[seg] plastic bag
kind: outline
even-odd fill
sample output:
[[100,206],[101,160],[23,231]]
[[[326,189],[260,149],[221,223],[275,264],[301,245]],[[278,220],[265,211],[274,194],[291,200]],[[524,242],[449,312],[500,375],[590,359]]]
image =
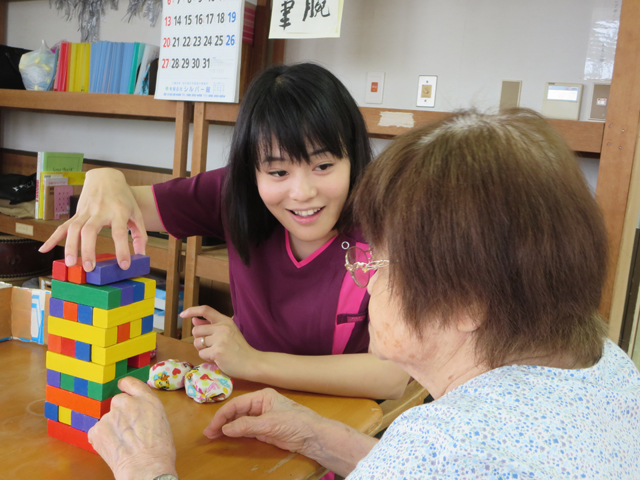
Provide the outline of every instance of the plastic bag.
[[50,84],[54,74],[55,56],[47,46],[43,39],[40,49],[22,55],[19,65],[19,70],[23,80],[26,90],[47,90]]

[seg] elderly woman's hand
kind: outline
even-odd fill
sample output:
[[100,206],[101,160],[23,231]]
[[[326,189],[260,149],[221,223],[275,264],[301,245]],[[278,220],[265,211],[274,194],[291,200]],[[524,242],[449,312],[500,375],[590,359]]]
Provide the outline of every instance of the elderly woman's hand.
[[112,400],[110,411],[88,432],[89,441],[112,470],[116,480],[139,479],[150,479],[165,473],[176,475],[175,468],[176,455],[171,430],[161,402],[146,384],[132,377],[126,377],[119,381],[118,386],[124,393],[115,396]]
[[215,439],[225,435],[229,437],[251,437],[289,451],[304,454],[309,456],[316,446],[317,440],[316,429],[325,419],[313,411],[283,396],[272,389],[268,388],[263,390],[237,397],[229,401],[216,412],[213,419],[204,431],[205,436]]

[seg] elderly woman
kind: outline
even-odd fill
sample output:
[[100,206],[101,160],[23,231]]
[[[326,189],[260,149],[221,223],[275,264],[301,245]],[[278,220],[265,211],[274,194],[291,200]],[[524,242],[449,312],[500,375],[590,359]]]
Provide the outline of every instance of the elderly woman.
[[[421,478],[636,478],[640,469],[640,374],[628,357],[606,337],[597,312],[606,271],[607,239],[601,216],[567,143],[539,116],[531,111],[516,110],[491,117],[471,112],[457,114],[444,121],[416,129],[396,139],[368,170],[358,189],[355,208],[366,238],[376,247],[371,253],[351,249],[346,260],[357,284],[370,290],[370,348],[376,356],[394,361],[427,388],[436,401],[407,411],[397,419],[379,441],[325,418],[269,389],[235,398],[220,408],[204,433],[210,438],[248,436],[303,454],[350,479]],[[159,401],[141,382],[125,378],[120,385],[128,395],[115,396],[111,411],[89,433],[90,440],[119,478],[150,478],[162,474],[176,474],[171,434]]]

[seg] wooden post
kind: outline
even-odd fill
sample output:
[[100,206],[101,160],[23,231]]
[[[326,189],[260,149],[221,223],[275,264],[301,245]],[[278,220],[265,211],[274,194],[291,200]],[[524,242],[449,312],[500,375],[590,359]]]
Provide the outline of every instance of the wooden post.
[[[170,236],[169,237],[167,268],[166,295],[165,324],[164,335],[176,338],[177,334],[178,296],[180,281],[180,273],[179,262],[182,249],[182,241]],[[176,102],[175,137],[174,151],[173,178],[186,176],[186,168],[188,151],[189,127],[192,116],[192,104],[187,102]]]
[[[629,203],[630,185],[638,132],[640,111],[640,65],[640,30],[637,26],[640,21],[640,1],[624,1],[622,5],[613,76],[602,149],[596,194],[596,198],[603,212],[609,237],[610,251],[609,272],[599,312],[608,320],[610,325],[610,338],[618,343],[626,292],[631,258],[627,249],[621,250],[623,243],[623,228]],[[637,221],[637,212],[635,218],[630,220]]]
[[[191,175],[192,177],[202,172],[206,171],[206,163],[207,155],[209,123],[205,118],[205,103],[201,102],[196,102],[194,110],[194,128],[192,148],[192,154]],[[187,243],[185,266],[185,282],[184,305],[185,309],[198,304],[200,278],[196,276],[196,269],[198,256],[202,250],[202,237],[198,236],[193,236],[188,238]],[[192,325],[191,320],[183,319],[182,334],[182,339],[191,336]]]

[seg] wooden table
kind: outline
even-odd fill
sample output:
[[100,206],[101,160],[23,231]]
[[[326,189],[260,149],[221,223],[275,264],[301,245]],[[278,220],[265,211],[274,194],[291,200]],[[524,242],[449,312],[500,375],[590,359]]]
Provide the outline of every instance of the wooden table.
[[[0,470],[3,478],[46,479],[77,479],[96,480],[113,478],[111,471],[99,456],[47,436],[44,403],[46,379],[45,358],[46,347],[14,340],[0,343],[0,356],[4,365],[0,390]],[[253,439],[229,439],[211,441],[203,436],[202,432],[221,404],[198,404],[187,396],[183,390],[175,391],[157,391],[169,418],[177,450],[177,470],[182,480],[195,479],[220,479],[227,480],[258,479],[302,479],[317,478],[324,471],[317,463],[301,455],[293,454]],[[301,393],[280,389],[281,393],[325,416],[339,420],[365,433],[373,432],[381,419],[381,411],[378,405],[370,400]],[[159,335],[157,361],[174,358],[197,364],[202,363],[192,345]],[[262,388],[264,385],[235,379],[232,397]]]

